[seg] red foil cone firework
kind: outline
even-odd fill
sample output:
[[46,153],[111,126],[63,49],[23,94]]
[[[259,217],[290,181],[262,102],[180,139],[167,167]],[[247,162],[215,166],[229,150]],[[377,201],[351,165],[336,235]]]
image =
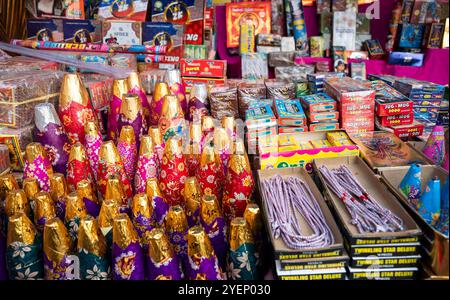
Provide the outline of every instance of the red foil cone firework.
[[160,169],[161,170],[160,177],[160,188],[163,194],[164,194],[169,205],[177,205],[181,204],[182,197],[181,192],[185,181],[188,176],[188,171],[186,165],[185,158],[182,152],[181,140],[176,137],[172,137],[167,141]]
[[214,196],[218,199],[221,199],[220,188],[221,171],[220,162],[218,156],[214,152],[214,148],[208,145],[203,148],[200,162],[200,166],[197,172],[196,177],[200,185],[203,195]]
[[110,104],[108,115],[108,138],[111,140],[116,141],[118,132],[118,124],[120,109],[122,102],[123,96],[128,93],[129,89],[128,83],[126,79],[116,79],[113,83],[113,94],[111,99]]
[[131,126],[134,132],[135,140],[138,145],[137,147],[139,148],[139,144],[141,137],[148,131],[145,119],[143,117],[142,106],[140,100],[138,96],[134,94],[125,94],[123,98],[120,110],[118,122],[118,133],[120,136],[121,131],[124,126]]
[[165,147],[165,144],[162,138],[161,131],[160,133],[159,127],[155,126],[153,126],[149,128],[149,134],[152,140],[154,147],[154,149],[157,155],[159,160],[159,164],[160,164],[162,159]]
[[157,82],[155,86],[155,89],[153,95],[153,100],[151,103],[151,108],[150,123],[149,125],[153,126],[157,126],[161,115],[162,107],[164,99],[165,96],[170,95],[170,93],[169,86],[164,82]]
[[144,193],[146,188],[146,183],[149,178],[158,178],[158,170],[159,166],[158,161],[158,157],[154,150],[152,139],[149,135],[142,136],[138,160],[136,174],[134,181],[135,191],[137,193]]
[[195,175],[200,164],[200,158],[202,151],[201,143],[202,137],[201,125],[192,123],[190,125],[190,143],[188,151],[186,155],[186,161],[190,177]]
[[142,87],[138,73],[133,71],[133,73],[132,71],[127,79],[129,89],[128,93],[132,94],[136,94],[139,97],[143,111],[143,116],[147,124],[151,123],[150,122],[150,105],[147,99],[147,96],[144,91]]
[[178,99],[174,96],[165,96],[163,104],[161,114],[158,125],[159,128],[164,141],[166,142],[170,137],[178,135],[182,135],[184,131],[185,125],[184,115]]
[[130,182],[126,174],[125,169],[117,149],[112,141],[107,141],[102,144],[100,148],[99,154],[98,175],[97,185],[100,192],[104,199],[105,199],[106,188],[107,184],[107,179],[113,175],[117,175],[123,185],[126,196],[131,200],[132,194],[132,190]]
[[182,83],[180,70],[176,69],[172,69],[174,70],[168,70],[166,74],[166,81],[169,86],[171,93],[176,96],[179,101],[182,110],[185,115],[187,112],[187,103],[185,89],[183,84]]
[[88,161],[85,150],[81,143],[77,142],[76,144],[72,146],[69,156],[69,159],[67,169],[67,182],[69,190],[74,191],[76,190],[78,182],[83,180],[87,180],[94,183],[94,179],[91,167]]
[[254,187],[254,180],[248,159],[248,158],[245,152],[245,147],[243,141],[237,141],[236,146],[236,153],[231,156],[229,161],[227,174],[224,187],[222,208],[228,224],[236,217],[243,217],[247,205],[250,200]]
[[93,120],[97,122],[92,105],[89,100],[89,95],[81,80],[80,76],[76,74],[65,74],[63,80],[61,87],[59,107],[59,116],[63,124],[65,130],[72,144],[78,141],[83,144],[85,142],[84,131],[84,124],[88,121]]
[[102,143],[102,136],[100,131],[97,125],[94,121],[88,121],[85,125],[84,130],[85,128],[85,141],[84,145],[86,152],[86,154],[95,178],[97,180],[98,163],[99,159],[99,153],[100,147]]
[[117,148],[125,169],[126,174],[130,182],[134,182],[135,172],[136,172],[137,156],[137,147],[133,129],[131,126],[127,125],[127,126],[122,127],[120,135],[118,141]]
[[31,143],[27,145],[25,153],[25,163],[23,177],[24,179],[29,178],[36,178],[42,191],[50,192],[50,179],[53,175],[53,170],[51,164],[44,151],[43,146],[39,143]]

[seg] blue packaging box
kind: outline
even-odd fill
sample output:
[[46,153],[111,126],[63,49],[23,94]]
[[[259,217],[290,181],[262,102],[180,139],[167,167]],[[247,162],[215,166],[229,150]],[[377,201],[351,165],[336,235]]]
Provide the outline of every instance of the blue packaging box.
[[389,55],[388,60],[388,64],[395,65],[409,66],[420,67],[423,65],[424,58],[424,54],[422,53],[397,52],[390,52]]

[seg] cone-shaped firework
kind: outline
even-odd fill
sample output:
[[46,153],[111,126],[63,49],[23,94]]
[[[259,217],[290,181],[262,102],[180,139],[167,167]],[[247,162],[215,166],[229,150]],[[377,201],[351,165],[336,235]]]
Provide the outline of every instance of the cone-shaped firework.
[[[5,175],[0,176],[0,236],[2,233],[5,237],[6,236],[7,230],[7,219],[5,211],[5,199],[9,192],[13,191],[14,190],[19,189],[19,186],[16,180],[12,174],[7,174]],[[0,264],[0,272],[2,267]]]
[[116,79],[113,83],[113,93],[108,113],[108,138],[111,140],[116,141],[118,132],[118,123],[119,119],[120,109],[122,102],[123,96],[128,93],[129,89],[128,83],[126,79]]
[[27,197],[26,196],[25,191],[21,189],[17,189],[7,193],[5,204],[5,212],[7,219],[15,214],[23,212],[27,217],[31,217],[31,207]]
[[159,184],[157,178],[152,178],[147,181],[146,188],[146,193],[151,206],[153,210],[154,217],[156,222],[159,226],[164,226],[164,222],[169,209],[169,205],[164,198],[159,188]]
[[203,116],[202,119],[202,130],[203,134],[202,147],[207,143],[213,143],[213,137],[215,129],[214,119],[210,116]]
[[168,86],[167,83],[163,82],[157,82],[155,86],[155,89],[153,95],[153,100],[151,104],[151,110],[150,123],[149,125],[153,126],[157,126],[161,115],[164,98],[165,96],[170,95],[170,91]]
[[117,204],[119,208],[119,211],[123,213],[129,214],[130,210],[129,203],[131,200],[126,194],[122,183],[120,180],[119,176],[115,175],[113,175],[108,178],[106,190],[104,199],[109,199],[114,200]]
[[141,239],[145,232],[151,231],[154,228],[153,209],[147,196],[145,193],[139,193],[134,196],[131,205],[131,211],[133,224],[138,234]]
[[143,114],[146,124],[149,124],[150,120],[150,105],[148,101],[147,97],[142,87],[138,73],[133,71],[133,73],[132,71],[127,79],[129,88],[128,94],[129,93],[138,95],[139,99],[140,99],[142,108],[143,110]]
[[194,121],[195,122],[201,122],[202,117],[208,114],[208,105],[207,88],[205,83],[194,83],[192,87],[191,86],[189,101],[188,105],[187,118],[190,122]]
[[221,187],[222,171],[219,156],[215,154],[213,147],[208,145],[204,147],[201,155],[200,164],[196,174],[197,181],[199,182],[203,195],[212,195],[221,200]]
[[160,133],[159,127],[155,126],[153,126],[149,128],[149,134],[152,140],[155,152],[157,153],[159,161],[159,166],[161,163],[165,147],[165,143],[162,138],[161,131]]
[[99,215],[100,209],[100,202],[98,199],[90,181],[86,180],[81,180],[83,181],[78,182],[77,187],[77,191],[76,191],[79,197],[84,203],[88,214],[94,217],[95,218]]
[[185,115],[187,111],[187,105],[185,89],[181,79],[181,74],[180,70],[176,69],[172,69],[174,70],[169,70],[167,71],[165,80],[167,83],[169,87],[172,94],[176,96],[180,104],[182,111],[183,111]]
[[195,176],[196,173],[200,165],[200,161],[202,150],[201,144],[203,135],[202,137],[201,125],[192,123],[190,125],[190,143],[188,148],[188,152],[185,154],[186,162],[190,176]]
[[49,220],[45,224],[43,239],[44,263],[44,272],[46,280],[67,280],[70,272],[68,271],[71,265],[71,261],[69,258],[71,246],[71,239],[66,228],[63,223],[59,218],[54,218]]
[[184,114],[180,105],[179,101],[176,96],[169,95],[164,97],[161,114],[158,124],[162,136],[164,141],[167,142],[170,137],[175,136],[180,136],[184,134],[185,126]]
[[87,180],[94,183],[94,178],[89,161],[88,160],[85,149],[81,143],[77,142],[77,143],[73,145],[70,151],[69,159],[67,169],[67,184],[70,191],[75,191],[78,183],[83,180]]
[[134,135],[132,127],[127,125],[121,128],[121,130],[117,145],[117,149],[123,163],[127,177],[130,181],[130,183],[134,183],[135,171],[136,173],[137,155],[137,146]]
[[43,146],[39,143],[31,143],[26,146],[25,157],[25,163],[23,177],[24,179],[28,178],[33,177],[37,179],[40,187],[43,191],[50,192],[50,179],[53,175],[53,170],[51,164],[46,155]]
[[418,206],[418,211],[419,213],[427,223],[433,226],[436,225],[438,219],[440,215],[440,203],[441,197],[440,184],[440,180],[436,177],[428,182],[426,187],[419,201]]
[[51,191],[50,193],[55,205],[56,213],[57,217],[64,221],[65,215],[66,201],[66,197],[68,193],[68,190],[66,180],[63,174],[59,173],[55,173],[51,179]]
[[437,226],[436,226],[439,231],[448,236],[449,227],[449,183],[448,176],[444,185],[441,190],[441,211],[439,220]]
[[85,142],[84,146],[86,151],[86,155],[90,164],[93,175],[97,181],[98,175],[97,177],[99,157],[99,152],[102,142],[102,136],[100,131],[97,125],[94,121],[88,121],[85,125],[84,129],[85,131]]
[[444,127],[441,125],[435,125],[429,137],[423,150],[423,154],[429,158],[435,164],[439,165],[443,162],[445,154]]
[[233,153],[233,149],[231,148],[232,144],[230,137],[225,129],[218,127],[220,128],[215,128],[214,133],[214,138],[213,142],[215,151],[218,155],[220,159],[221,169],[221,173],[224,179],[227,173],[228,167],[228,163],[232,153]]
[[56,217],[56,211],[53,200],[48,192],[42,191],[35,195],[35,205],[34,218],[34,222],[36,226],[39,231],[43,231],[45,226],[46,222]]
[[151,137],[148,135],[144,135],[141,140],[141,141],[137,166],[137,170],[134,182],[135,186],[135,193],[141,193],[145,192],[146,184],[147,180],[151,178],[158,178],[158,170],[159,166],[158,161],[158,156],[154,149],[153,143]]
[[417,164],[412,164],[408,170],[408,171],[400,183],[399,188],[402,192],[407,198],[409,203],[412,207],[416,208],[420,197],[422,188],[421,183],[421,166]]
[[86,207],[83,201],[76,192],[71,192],[66,198],[66,205],[65,224],[68,230],[70,236],[73,242],[71,246],[76,246],[77,242],[78,233],[80,222],[83,218],[87,216],[87,212]]
[[133,94],[124,94],[120,110],[118,124],[118,133],[120,136],[121,131],[124,126],[130,126],[133,130],[134,137],[137,144],[137,148],[139,148],[140,139],[148,130],[145,119],[144,119],[140,100],[137,95]]
[[108,250],[112,249],[112,235],[113,221],[115,217],[119,214],[119,207],[115,201],[110,199],[105,199],[102,203],[98,219],[99,226],[102,232],[106,239]]
[[[29,202],[32,210],[34,213],[35,207],[35,203],[34,198],[36,194],[40,191],[39,185],[36,178],[28,178],[24,180],[23,181],[22,185]],[[54,176],[56,175],[55,173]]]
[[184,187],[183,193],[186,212],[187,219],[189,227],[199,225],[200,206],[202,195],[201,189],[196,177],[188,177],[185,182]]
[[169,211],[166,217],[166,231],[169,237],[170,242],[174,247],[175,252],[182,264],[186,267],[188,266],[187,251],[187,237],[188,225],[186,215],[182,207],[178,205],[170,207]]
[[262,222],[261,211],[259,207],[256,203],[249,203],[246,208],[244,213],[244,217],[248,225],[253,237],[255,244],[256,249],[255,254],[257,261],[257,265],[259,268],[262,264],[261,255],[263,252],[263,226]]

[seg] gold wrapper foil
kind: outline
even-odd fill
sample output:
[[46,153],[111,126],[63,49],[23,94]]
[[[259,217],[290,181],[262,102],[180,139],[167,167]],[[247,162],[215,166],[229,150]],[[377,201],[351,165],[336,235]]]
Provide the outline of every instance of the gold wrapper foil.
[[[23,180],[23,188],[28,199],[30,200],[34,199],[34,197],[40,190],[38,182],[36,178],[32,177],[31,177]],[[57,173],[53,175],[55,176]]]
[[214,123],[214,119],[210,116],[203,116],[202,119],[202,131],[204,132],[206,131],[210,131],[215,128]]
[[64,175],[60,173],[55,173],[51,179],[50,178],[51,195],[54,201],[61,198],[66,196],[67,194],[67,184]]
[[34,243],[35,238],[36,234],[36,230],[31,220],[22,212],[9,217],[7,236],[7,245],[10,245],[16,242],[22,243],[26,245],[30,245]]
[[87,216],[80,221],[78,232],[77,250],[85,249],[90,253],[102,257],[106,256],[107,249],[106,240],[100,229],[100,228],[96,219],[90,216]]
[[217,164],[219,161],[219,156],[217,155],[216,154],[213,147],[208,145],[204,147],[201,156],[200,161],[200,165],[203,166],[212,163],[216,162]]
[[155,126],[151,126],[153,127],[150,127],[148,133],[150,136],[154,145],[161,145],[162,143],[162,136],[159,127]]
[[122,249],[125,249],[129,245],[134,242],[138,242],[139,238],[137,233],[132,224],[127,214],[121,213],[114,218],[113,225],[113,242]]
[[155,263],[162,263],[174,256],[173,250],[168,238],[163,229],[157,228],[151,230],[149,236],[148,234],[149,255]]
[[251,173],[251,170],[249,161],[248,157],[245,152],[245,148],[244,143],[240,140],[236,142],[236,152],[230,157],[229,164],[229,168],[231,168],[235,173],[239,174],[243,172],[244,170],[248,172],[249,173]]
[[76,191],[80,199],[86,198],[95,203],[99,204],[99,201],[93,190],[92,186],[89,180],[83,180],[79,182],[78,182]]
[[190,125],[190,134],[191,142],[195,144],[200,144],[201,142],[203,133],[202,132],[202,128],[200,124],[196,124],[192,123]]
[[139,112],[142,112],[142,105],[138,95],[134,94],[125,94],[123,97],[122,103],[120,109],[120,113],[124,115],[127,119],[131,120],[135,120],[137,117]]
[[113,227],[113,221],[116,216],[119,215],[119,208],[117,204],[114,200],[104,200],[102,203],[98,218],[98,222],[100,227],[103,228]]
[[155,197],[159,197],[163,198],[163,196],[159,188],[159,186],[158,182],[156,178],[151,178],[147,180],[146,185],[146,193],[149,200],[149,201]]
[[123,95],[127,94],[130,89],[127,79],[115,79],[113,82],[113,95],[121,99],[123,98]]
[[23,212],[24,213],[28,216],[30,215],[31,211],[30,203],[29,202],[24,190],[20,189],[17,189],[10,192],[8,192],[5,203],[5,212],[7,217],[11,217],[15,214]]
[[261,212],[259,206],[255,203],[248,203],[246,207],[244,214],[244,217],[246,221],[249,225],[250,230],[254,233],[258,232],[262,230],[262,225]]
[[181,140],[179,137],[173,136],[174,137],[170,137],[165,146],[164,152],[167,156],[169,160],[172,160],[174,156],[177,156],[182,155],[182,147]]
[[134,217],[136,217],[140,215],[147,218],[151,218],[151,217],[153,213],[153,208],[150,204],[147,195],[144,193],[139,193],[134,196],[131,203],[131,210]]
[[235,218],[231,221],[230,230],[230,246],[231,250],[235,251],[236,250],[242,245],[246,243],[253,243],[253,238],[251,233],[248,227],[246,220],[243,218],[237,217],[239,218]]
[[8,192],[9,192],[20,188],[16,180],[12,174],[7,174],[0,177],[0,199],[5,198]]
[[221,213],[219,207],[218,201],[216,197],[212,195],[205,195],[202,197],[201,208],[201,212],[200,210],[201,217],[205,223],[210,224],[216,219],[216,218],[221,217]]
[[184,115],[182,111],[180,103],[177,97],[172,95],[168,95],[164,97],[164,101],[162,106],[161,115],[162,116],[164,116],[169,119],[172,118],[185,116]]
[[81,79],[79,75],[71,73],[73,74],[65,74],[61,86],[60,98],[59,102],[60,108],[64,108],[68,106],[72,102],[77,102],[83,106],[87,106],[89,101],[89,96],[88,92],[83,84]]
[[69,155],[69,162],[74,161],[72,160],[82,161],[86,161],[87,158],[84,146],[79,142],[76,142],[71,148]]
[[38,220],[45,217],[48,221],[49,220],[56,217],[56,213],[54,203],[49,193],[44,191],[41,191],[35,195],[35,209],[34,214],[35,224],[36,224]]
[[66,196],[66,209],[65,220],[71,220],[77,217],[81,219],[87,216],[87,210],[83,200],[78,195],[75,191]]
[[236,122],[234,117],[230,116],[227,116],[222,118],[221,123],[223,128],[228,131],[234,133],[236,132]]
[[87,121],[84,126],[85,135],[96,136],[98,136],[99,130],[97,123],[94,121]]
[[149,156],[153,154],[154,152],[154,147],[153,142],[151,136],[147,135],[144,135],[143,137],[142,135],[141,142],[139,151],[139,155],[142,156]]
[[200,206],[202,196],[201,193],[201,189],[196,177],[187,177],[187,178],[184,185],[184,197],[186,205],[186,209],[191,212],[193,212],[197,210]]
[[99,159],[104,161],[107,164],[115,164],[122,161],[121,160],[118,151],[113,141],[105,141],[107,142],[103,142],[100,148],[99,153]]
[[116,202],[118,206],[124,205],[128,205],[127,200],[127,198],[122,183],[117,175],[111,175],[107,180],[106,190],[105,195],[105,199],[112,200]]
[[132,89],[136,87],[142,90],[142,87],[141,82],[139,76],[139,75],[136,71],[132,71],[129,75],[127,79],[127,83],[130,89]]
[[170,91],[168,84],[164,82],[157,82],[155,85],[155,89],[153,95],[153,100],[156,101],[160,101],[164,97],[171,94]]
[[183,209],[180,205],[175,205],[177,206],[171,206],[166,217],[166,227],[169,232],[177,232],[184,233],[187,231],[188,227],[186,215]]
[[59,263],[67,255],[69,255],[70,251],[71,240],[69,236],[68,232],[65,226],[62,221],[58,218],[52,218],[51,220],[47,221],[44,227],[43,242],[43,249],[45,254],[52,263]]
[[[231,143],[230,144],[231,141],[230,137],[227,132],[224,128],[215,128],[213,138],[214,143],[214,147],[217,152],[221,152],[226,150],[226,149],[230,147]],[[228,149],[229,153],[230,149]]]
[[43,147],[40,143],[35,142],[28,144],[26,147],[25,154],[25,158],[29,163],[33,162],[33,160],[40,156],[45,156],[45,152]]
[[128,125],[122,127],[119,137],[119,141],[123,142],[129,145],[132,145],[136,143],[135,139],[134,130],[132,126]]
[[210,241],[203,227],[201,226],[194,226],[189,229],[187,238],[188,242],[188,254],[190,257],[203,258],[201,257],[209,258],[214,254],[213,249]]

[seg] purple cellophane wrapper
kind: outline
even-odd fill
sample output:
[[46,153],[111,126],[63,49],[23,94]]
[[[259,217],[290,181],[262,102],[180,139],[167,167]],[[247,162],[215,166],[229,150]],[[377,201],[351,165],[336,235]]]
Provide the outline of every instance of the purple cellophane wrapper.
[[139,193],[144,193],[146,189],[146,183],[149,178],[158,178],[158,158],[156,152],[150,158],[145,156],[140,156],[138,160],[137,166],[137,170],[134,183],[135,185],[135,190],[136,194]]
[[[65,216],[66,203],[65,203],[64,199],[58,199],[55,203],[56,214],[59,219],[64,220]],[[43,220],[41,226],[45,225],[45,220]]]
[[128,245],[124,250],[114,243],[112,252],[113,264],[113,280],[145,280],[144,256],[141,248],[139,242],[135,242]]
[[[228,250],[227,236],[226,231],[226,224],[224,218],[218,218],[209,225],[203,222],[202,224],[206,231],[213,247],[219,261],[221,267],[225,270],[226,264],[226,258]],[[218,226],[214,226],[215,223]]]
[[137,232],[140,237],[142,237],[145,232],[150,231],[154,228],[152,224],[152,219],[150,218],[143,217],[143,216],[139,214],[138,216],[133,219],[133,223]]
[[100,205],[94,202],[87,198],[83,197],[83,201],[86,207],[87,211],[88,214],[96,218],[97,217],[98,217],[100,210]]
[[192,214],[188,214],[187,217],[187,219],[189,227],[192,227],[200,224],[199,223],[200,208],[197,208]]
[[97,136],[87,135],[85,137],[85,144],[86,154],[92,169],[95,179],[97,179],[98,166],[99,158],[99,153],[100,147],[102,143],[102,137],[100,132],[99,131]]
[[50,179],[49,175],[46,170],[47,170],[47,166],[51,166],[50,160],[39,155],[32,163],[28,163],[28,161],[25,161],[25,164],[23,176],[24,179],[29,178],[36,178],[38,182],[40,187],[42,191],[50,192]]
[[155,280],[164,277],[173,280],[180,280],[183,278],[178,258],[175,256],[163,263],[156,263],[149,257],[147,257],[148,275],[149,280]]
[[71,262],[67,256],[66,256],[58,263],[50,261],[44,253],[44,264],[45,280],[66,280],[69,274],[68,273],[68,268],[71,264]]
[[134,131],[135,135],[136,147],[138,150],[140,145],[140,140],[143,135],[147,134],[147,131],[145,131],[146,127],[146,123],[142,115],[142,113],[138,113],[138,114],[135,120],[130,120],[128,119],[122,114],[119,115],[117,133],[118,138],[123,127],[128,125],[132,127]]
[[35,141],[41,143],[44,148],[47,155],[52,164],[54,171],[66,175],[67,169],[67,164],[69,156],[70,145],[68,137],[64,130],[62,126],[53,123],[49,123],[45,128],[46,129],[42,132],[35,128]]
[[151,203],[153,207],[153,209],[156,219],[157,223],[161,225],[163,224],[165,217],[167,214],[169,209],[169,205],[165,202],[163,198],[159,197],[154,197]]
[[7,280],[8,278],[8,276],[6,266],[6,238],[0,231],[0,280]]
[[[143,116],[145,120],[145,125],[150,124],[150,105],[149,103],[146,95],[141,89],[137,88],[134,88],[129,91],[129,93],[130,93],[138,95],[139,99],[140,98],[143,110],[144,116]],[[147,126],[145,126],[144,131],[147,132],[148,130]]]
[[119,114],[122,101],[121,99],[115,96],[113,96],[111,101],[110,102],[110,110],[108,116],[108,138],[111,140],[116,141],[117,139],[118,126]]
[[121,141],[119,141],[117,145],[117,149],[122,160],[126,174],[130,182],[130,183],[134,182],[135,173],[136,171],[137,153],[137,149],[136,144],[128,144]]
[[189,256],[189,268],[188,272],[190,280],[202,279],[207,280],[221,280],[223,279],[216,255],[213,255],[209,258],[202,257],[201,259],[195,259],[195,261]]

